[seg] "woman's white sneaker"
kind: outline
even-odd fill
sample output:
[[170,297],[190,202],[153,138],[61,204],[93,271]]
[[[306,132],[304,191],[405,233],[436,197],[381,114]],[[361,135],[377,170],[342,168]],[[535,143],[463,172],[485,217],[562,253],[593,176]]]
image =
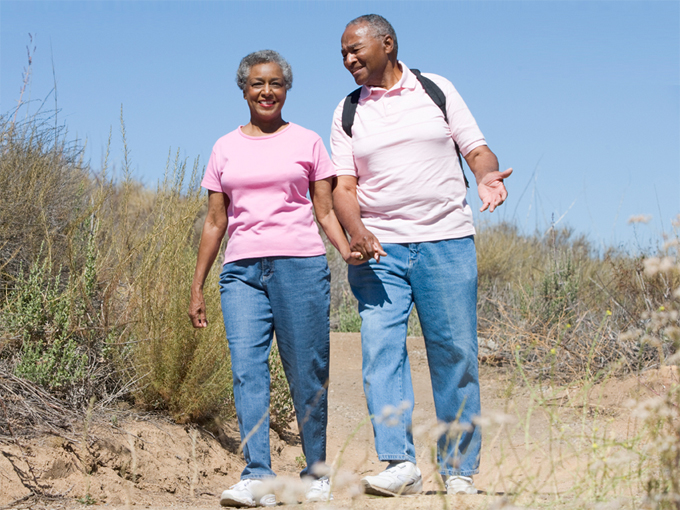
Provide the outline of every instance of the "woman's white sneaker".
[[275,495],[270,493],[263,493],[266,489],[262,481],[254,479],[243,479],[222,493],[220,500],[221,506],[232,507],[276,506],[276,501]]
[[313,480],[308,490],[306,491],[305,496],[307,502],[326,502],[333,499],[331,492],[330,482],[327,477]]
[[477,490],[474,484],[472,477],[462,476],[445,476],[444,479],[447,491],[447,494],[477,494]]
[[374,495],[387,496],[393,496],[417,494],[422,492],[422,476],[420,471],[415,464],[409,461],[405,461],[397,463],[391,463],[386,470],[375,476],[367,476],[361,480],[365,493]]

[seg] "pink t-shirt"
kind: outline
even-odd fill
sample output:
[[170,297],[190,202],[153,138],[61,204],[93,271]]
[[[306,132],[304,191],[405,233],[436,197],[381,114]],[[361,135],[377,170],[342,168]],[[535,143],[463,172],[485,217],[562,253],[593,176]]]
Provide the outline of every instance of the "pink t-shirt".
[[343,99],[335,110],[331,134],[331,143],[333,162],[338,176],[347,175],[357,177],[357,195],[363,223],[381,242],[392,243],[424,242],[458,238],[474,234],[472,211],[465,198],[466,192],[463,176],[456,154],[454,139],[458,144],[463,157],[475,148],[487,143],[462,98],[448,80],[435,74],[423,73],[440,87],[446,96],[447,124],[440,109],[427,94],[414,74],[401,62],[402,78],[389,90],[376,87],[362,87],[350,138],[342,128]]
[[224,263],[242,259],[278,256],[315,256],[325,254],[325,248],[313,217],[313,206],[307,195],[310,181],[316,181],[335,176],[335,171],[321,139],[317,134],[290,122],[283,130],[268,136],[256,137],[246,136],[239,128],[220,138],[215,144],[201,185],[210,191],[223,192],[229,197],[228,218],[228,240]]

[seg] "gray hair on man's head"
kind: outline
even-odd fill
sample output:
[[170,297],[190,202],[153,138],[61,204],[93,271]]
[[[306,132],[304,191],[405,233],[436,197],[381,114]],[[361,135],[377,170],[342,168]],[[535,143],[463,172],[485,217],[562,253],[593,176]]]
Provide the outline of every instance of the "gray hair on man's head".
[[260,50],[246,55],[241,61],[238,68],[236,78],[237,85],[241,90],[245,90],[248,78],[252,67],[259,64],[274,63],[278,64],[282,71],[285,83],[286,91],[292,87],[293,79],[292,69],[289,63],[277,52],[273,50]]
[[358,17],[350,21],[346,26],[346,28],[356,25],[362,24],[366,24],[370,27],[372,36],[377,39],[388,35],[392,37],[394,44],[394,56],[397,57],[398,47],[396,32],[390,23],[382,16],[375,14],[366,14]]

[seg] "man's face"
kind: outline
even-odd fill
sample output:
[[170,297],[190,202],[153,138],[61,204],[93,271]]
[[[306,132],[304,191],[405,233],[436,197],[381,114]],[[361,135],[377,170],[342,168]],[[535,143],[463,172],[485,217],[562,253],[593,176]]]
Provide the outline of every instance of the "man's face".
[[389,61],[389,54],[392,50],[393,44],[391,37],[387,36],[380,38],[373,37],[371,29],[367,23],[349,26],[343,34],[341,40],[343,61],[345,66],[352,75],[358,85],[381,86],[386,66]]

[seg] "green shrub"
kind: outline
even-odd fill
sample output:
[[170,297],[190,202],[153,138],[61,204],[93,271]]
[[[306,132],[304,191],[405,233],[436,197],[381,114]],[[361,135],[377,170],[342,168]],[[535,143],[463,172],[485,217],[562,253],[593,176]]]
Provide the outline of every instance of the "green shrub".
[[14,357],[16,361],[14,371],[16,375],[33,381],[56,393],[80,395],[77,401],[81,402],[88,399],[90,391],[84,386],[92,387],[96,381],[88,381],[89,369],[98,363],[96,359],[90,360],[88,329],[91,325],[88,316],[87,297],[78,292],[78,285],[89,277],[87,268],[79,280],[72,272],[67,285],[61,282],[62,271],[57,271],[53,274],[50,260],[35,261],[26,275],[22,271],[15,281],[13,289],[8,296],[6,304],[0,311],[0,336],[8,340],[7,351],[12,351],[11,344],[20,346]]
[[340,303],[335,314],[337,316],[334,322],[338,325],[334,328],[340,332],[359,332],[361,328],[361,318],[358,312],[358,302],[349,291],[345,291],[342,295]]

